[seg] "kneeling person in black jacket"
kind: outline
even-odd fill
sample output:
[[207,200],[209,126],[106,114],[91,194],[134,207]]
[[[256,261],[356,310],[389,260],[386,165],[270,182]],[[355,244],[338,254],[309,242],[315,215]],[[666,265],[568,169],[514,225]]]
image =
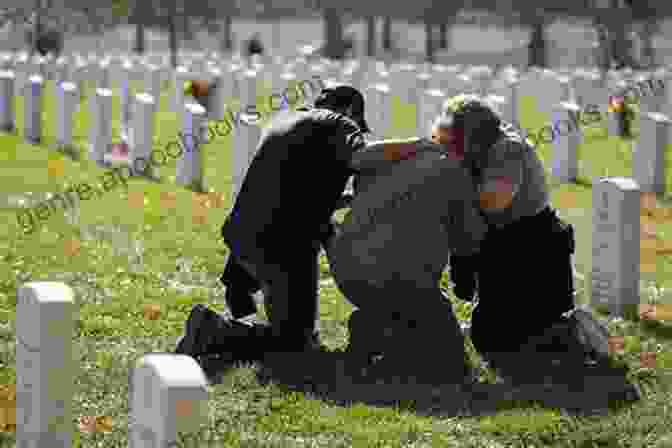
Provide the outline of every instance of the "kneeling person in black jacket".
[[[222,228],[222,235],[230,250],[230,256],[221,279],[226,286],[226,300],[235,320],[229,319],[200,305],[194,307],[186,324],[185,334],[178,344],[177,353],[187,354],[197,359],[208,354],[227,356],[233,361],[259,361],[267,351],[301,351],[311,348],[319,348],[318,321],[319,250],[334,232],[331,219],[348,180],[354,173],[350,165],[353,153],[364,148],[378,147],[391,160],[403,158],[410,151],[414,151],[418,139],[367,143],[363,135],[370,130],[364,119],[364,100],[360,91],[346,85],[325,88],[315,102],[315,108],[278,116],[264,131],[255,156],[249,167],[233,208]],[[265,307],[271,324],[250,324],[239,320],[255,314],[257,310],[252,294],[261,289],[265,292]]]

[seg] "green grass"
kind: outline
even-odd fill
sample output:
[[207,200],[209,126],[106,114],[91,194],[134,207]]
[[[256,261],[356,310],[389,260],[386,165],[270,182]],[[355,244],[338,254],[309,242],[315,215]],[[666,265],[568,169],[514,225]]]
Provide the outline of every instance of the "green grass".
[[[196,194],[174,185],[175,161],[170,161],[158,170],[165,182],[159,183],[131,179],[127,190],[121,186],[96,200],[82,201],[81,224],[107,223],[124,225],[144,246],[144,270],[133,271],[127,254],[115,254],[108,241],[82,239],[78,256],[64,253],[65,240],[81,237],[77,229],[68,224],[60,211],[51,217],[33,235],[22,235],[13,209],[0,209],[0,337],[2,341],[0,384],[15,383],[14,327],[17,287],[30,280],[66,281],[76,291],[78,311],[74,339],[77,368],[73,423],[77,446],[126,446],[128,406],[127,374],[130,364],[150,351],[171,351],[192,305],[203,302],[218,310],[225,310],[222,289],[217,280],[224,267],[227,251],[219,234],[229,206],[208,209],[205,225],[192,222]],[[611,325],[611,332],[628,336],[624,361],[633,367],[632,377],[644,389],[645,399],[636,405],[613,409],[602,415],[578,416],[528,400],[502,400],[486,415],[428,413],[422,392],[371,388],[362,394],[361,402],[347,407],[308,393],[296,393],[278,383],[259,383],[254,366],[236,369],[226,376],[222,385],[212,386],[208,420],[201,429],[200,440],[213,440],[213,446],[472,447],[561,447],[672,446],[670,375],[672,360],[669,326],[627,322]],[[44,113],[45,143],[37,147],[22,142],[23,105],[21,97],[16,100],[19,136],[0,135],[0,190],[4,194],[27,192],[60,192],[67,184],[96,183],[104,171],[88,161],[85,152],[77,163],[47,147],[55,141],[53,86],[50,82]],[[577,272],[587,275],[590,269],[591,241],[591,178],[604,174],[629,176],[631,172],[630,142],[604,137],[604,129],[588,130],[585,144],[581,151],[582,178],[578,185],[554,186],[554,196],[573,191],[576,203],[561,209],[566,218],[577,226]],[[321,325],[326,344],[335,350],[347,344],[347,320],[353,309],[329,279],[328,261],[322,257]],[[221,137],[205,146],[206,187],[229,196],[231,137]],[[165,90],[157,120],[157,147],[174,140],[180,126],[176,115],[168,110],[169,90]],[[182,283],[201,283],[206,287],[183,290],[171,284],[178,258],[190,259],[193,272],[202,273],[205,279]],[[91,435],[78,433],[75,420],[82,415],[112,417],[112,433]],[[549,118],[536,113],[533,97],[523,99],[523,126],[536,130]],[[393,135],[409,135],[414,131],[405,124],[415,111],[396,102]],[[75,140],[83,147],[87,140],[88,105],[85,101],[76,117]],[[664,258],[656,275],[651,277],[659,287],[669,288],[672,277],[670,259]],[[652,371],[637,369],[640,350],[658,351],[658,365]],[[142,304],[159,303],[163,309],[160,320],[146,320],[142,313]],[[372,406],[363,397],[368,394],[401,399],[396,405]],[[48,159],[64,159],[64,175],[50,177],[47,168]],[[144,192],[146,202],[143,210],[128,206],[128,192]],[[174,210],[161,206],[161,192],[176,192],[178,201]],[[468,319],[471,307],[455,300],[455,309],[460,319]],[[119,103],[114,96],[114,135],[118,135]],[[550,166],[551,146],[539,148],[546,165]],[[579,284],[578,302],[586,302],[583,285]],[[670,223],[659,227],[661,235],[670,235]],[[493,374],[483,368],[484,381],[493,382]],[[451,396],[447,394],[440,401],[450,408]],[[650,294],[643,288],[642,301]]]

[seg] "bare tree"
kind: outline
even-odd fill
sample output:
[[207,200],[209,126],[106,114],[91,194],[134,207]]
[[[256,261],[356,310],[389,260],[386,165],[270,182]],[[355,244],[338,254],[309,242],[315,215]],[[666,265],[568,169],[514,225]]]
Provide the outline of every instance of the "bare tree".
[[376,20],[375,16],[366,16],[366,22],[367,56],[373,58],[376,54]]

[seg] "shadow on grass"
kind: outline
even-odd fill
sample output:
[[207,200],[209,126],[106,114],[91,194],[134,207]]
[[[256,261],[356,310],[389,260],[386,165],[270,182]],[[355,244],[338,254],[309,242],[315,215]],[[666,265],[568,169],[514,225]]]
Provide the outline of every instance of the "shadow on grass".
[[[309,353],[277,353],[267,356],[264,362],[257,364],[257,379],[262,386],[272,382],[285,391],[301,392],[318,399],[345,407],[358,403],[378,407],[395,407],[410,410],[420,415],[439,417],[474,416],[491,415],[501,411],[519,408],[532,408],[535,404],[550,408],[559,408],[576,415],[588,415],[603,414],[639,401],[642,395],[638,387],[628,382],[625,371],[607,367],[582,368],[580,373],[560,375],[555,370],[552,374],[536,372],[537,381],[519,381],[517,387],[509,383],[488,384],[473,380],[462,384],[424,384],[421,379],[399,378],[389,372],[377,381],[357,373],[360,369],[345,351],[321,351]],[[231,367],[219,366],[209,371],[221,374],[230,371]],[[552,385],[544,383],[544,378],[551,379]],[[528,363],[517,363],[530,367]],[[215,379],[214,384],[222,381]]]

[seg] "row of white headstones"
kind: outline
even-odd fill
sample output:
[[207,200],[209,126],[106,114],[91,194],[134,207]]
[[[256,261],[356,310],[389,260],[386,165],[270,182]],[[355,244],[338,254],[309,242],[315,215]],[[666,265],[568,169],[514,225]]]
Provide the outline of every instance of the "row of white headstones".
[[[71,421],[74,369],[71,356],[75,309],[72,290],[64,283],[37,282],[22,285],[18,290],[16,330],[17,352],[17,435],[20,445],[25,439],[30,447],[69,447],[71,443]],[[132,371],[129,398],[131,405],[129,439],[131,447],[170,446],[176,439],[178,432],[196,431],[206,416],[207,380],[197,363],[190,357],[165,353],[151,353],[142,357]],[[615,315],[623,315],[625,308],[639,304],[640,183],[630,178],[603,178],[593,186],[594,199],[592,300],[594,304],[605,307]],[[385,75],[381,75],[367,91],[373,125],[385,123],[385,111],[389,110],[390,87],[384,83]],[[436,113],[446,93],[436,89],[425,89],[420,97],[421,118],[431,106]],[[146,110],[155,111],[153,101],[140,101],[141,94],[136,97],[137,103],[151,106],[138,106],[134,114],[134,121]],[[577,105],[565,100],[559,111],[576,111]],[[389,106],[381,111],[376,99]],[[195,109],[185,106],[186,116]],[[657,135],[655,142],[657,147],[661,137]],[[196,109],[202,118],[205,111]],[[641,122],[644,127],[647,119],[643,117]],[[511,87],[513,93],[518,87]]]
[[[386,68],[380,64],[358,63],[343,67],[329,62],[311,65],[304,58],[289,63],[257,64],[249,68],[234,61],[220,62],[211,60],[194,62],[191,67],[179,67],[170,73],[174,88],[173,102],[174,112],[182,112],[183,151],[177,165],[176,182],[181,185],[198,185],[203,189],[203,167],[199,145],[207,140],[207,120],[225,121],[229,111],[226,102],[238,96],[241,105],[256,105],[259,80],[267,75],[276,93],[285,92],[292,82],[326,76],[331,80],[352,82],[362,88],[367,97],[367,119],[379,136],[390,136],[393,91],[404,102],[417,107],[416,133],[427,136],[430,124],[447,97],[461,92],[487,94],[506,120],[519,127],[519,97],[521,90],[538,98],[540,111],[551,114],[559,132],[553,140],[554,148],[553,175],[562,182],[571,182],[578,177],[577,148],[583,138],[583,131],[577,126],[561,132],[559,123],[576,123],[578,114],[591,104],[607,115],[610,132],[615,133],[615,115],[607,112],[610,89],[640,80],[612,77],[610,85],[603,85],[596,73],[584,70],[557,73],[549,71],[528,73],[523,76],[514,72],[501,72],[496,77],[488,67],[426,67],[404,64]],[[154,127],[165,69],[151,64],[136,64],[130,59],[114,61],[107,59],[93,63],[77,56],[73,65],[65,57],[49,63],[42,58],[30,63],[25,58],[5,59],[4,66],[13,65],[14,71],[0,71],[0,129],[9,131],[15,128],[12,92],[24,90],[24,137],[27,142],[37,144],[42,140],[41,112],[45,78],[37,73],[53,72],[58,81],[57,110],[57,144],[61,147],[72,146],[73,115],[78,103],[78,93],[86,76],[93,77],[97,87],[91,106],[92,122],[89,131],[89,157],[101,165],[109,160],[107,152],[112,139],[112,101],[111,76],[117,77],[122,108],[122,128],[129,130],[130,161],[143,159],[136,170],[145,172],[153,147]],[[663,88],[654,94],[641,97],[640,136],[633,155],[633,176],[645,191],[663,192],[665,175],[664,150],[669,140],[669,120],[665,114],[671,112],[672,89]],[[256,148],[261,129],[248,121],[246,126],[235,125],[236,134],[232,153],[235,191],[239,187]],[[183,97],[182,82],[193,77],[220,79],[211,110],[207,111]],[[144,79],[144,92],[132,95],[131,80]],[[664,88],[668,74],[664,71],[656,74]],[[654,76],[649,73],[638,75],[641,80]],[[237,119],[242,121],[250,118],[242,114]]]
[[[43,136],[41,119],[44,77],[36,73],[52,72],[57,80],[57,143],[61,148],[72,146],[73,115],[79,102],[78,91],[87,77],[95,82],[97,87],[91,106],[92,122],[89,131],[89,157],[102,165],[109,161],[107,152],[112,139],[112,100],[111,77],[118,79],[122,113],[122,128],[129,130],[130,161],[143,159],[136,171],[144,171],[151,154],[162,81],[168,72],[173,82],[173,109],[182,115],[183,152],[178,162],[176,180],[179,185],[198,185],[204,189],[203,168],[199,143],[207,141],[207,120],[225,121],[230,110],[225,102],[237,97],[242,105],[256,105],[259,79],[270,78],[275,93],[285,92],[292,82],[327,76],[332,80],[351,82],[362,88],[367,97],[367,118],[378,136],[391,136],[392,95],[398,95],[403,103],[415,105],[418,110],[415,131],[421,135],[427,135],[430,123],[447,97],[461,92],[487,94],[507,121],[519,126],[519,96],[522,91],[538,98],[540,111],[552,116],[556,129],[564,127],[558,123],[576,123],[578,114],[589,105],[595,105],[606,117],[610,133],[616,133],[615,115],[607,111],[609,91],[656,76],[666,88],[667,72],[641,73],[635,76],[614,75],[605,87],[595,72],[584,70],[571,72],[531,71],[523,75],[512,71],[493,74],[489,67],[422,67],[406,64],[390,67],[365,61],[344,66],[326,62],[310,65],[306,59],[249,67],[235,61],[195,61],[188,67],[182,66],[173,71],[150,64],[137,64],[130,59],[87,61],[77,55],[71,65],[66,57],[49,63],[42,58],[30,63],[24,58],[9,59],[5,56],[3,66],[14,69],[0,72],[0,129],[9,131],[15,128],[12,91],[22,93],[25,99],[24,139],[30,143],[39,143]],[[665,172],[664,153],[671,132],[668,117],[672,109],[672,89],[664,88],[651,95],[641,97],[640,138],[636,144],[633,159],[633,176],[645,191],[663,192]],[[569,130],[559,131],[553,141],[554,148],[553,175],[561,181],[570,182],[578,177],[577,148],[584,136],[581,128],[565,125]],[[249,124],[241,127],[236,122],[232,165],[234,169],[234,190],[238,190],[256,148],[261,129]],[[207,111],[183,97],[182,82],[193,77],[220,79],[211,110]],[[132,95],[131,80],[144,79],[144,92]],[[242,121],[250,118],[242,114],[236,119]]]

